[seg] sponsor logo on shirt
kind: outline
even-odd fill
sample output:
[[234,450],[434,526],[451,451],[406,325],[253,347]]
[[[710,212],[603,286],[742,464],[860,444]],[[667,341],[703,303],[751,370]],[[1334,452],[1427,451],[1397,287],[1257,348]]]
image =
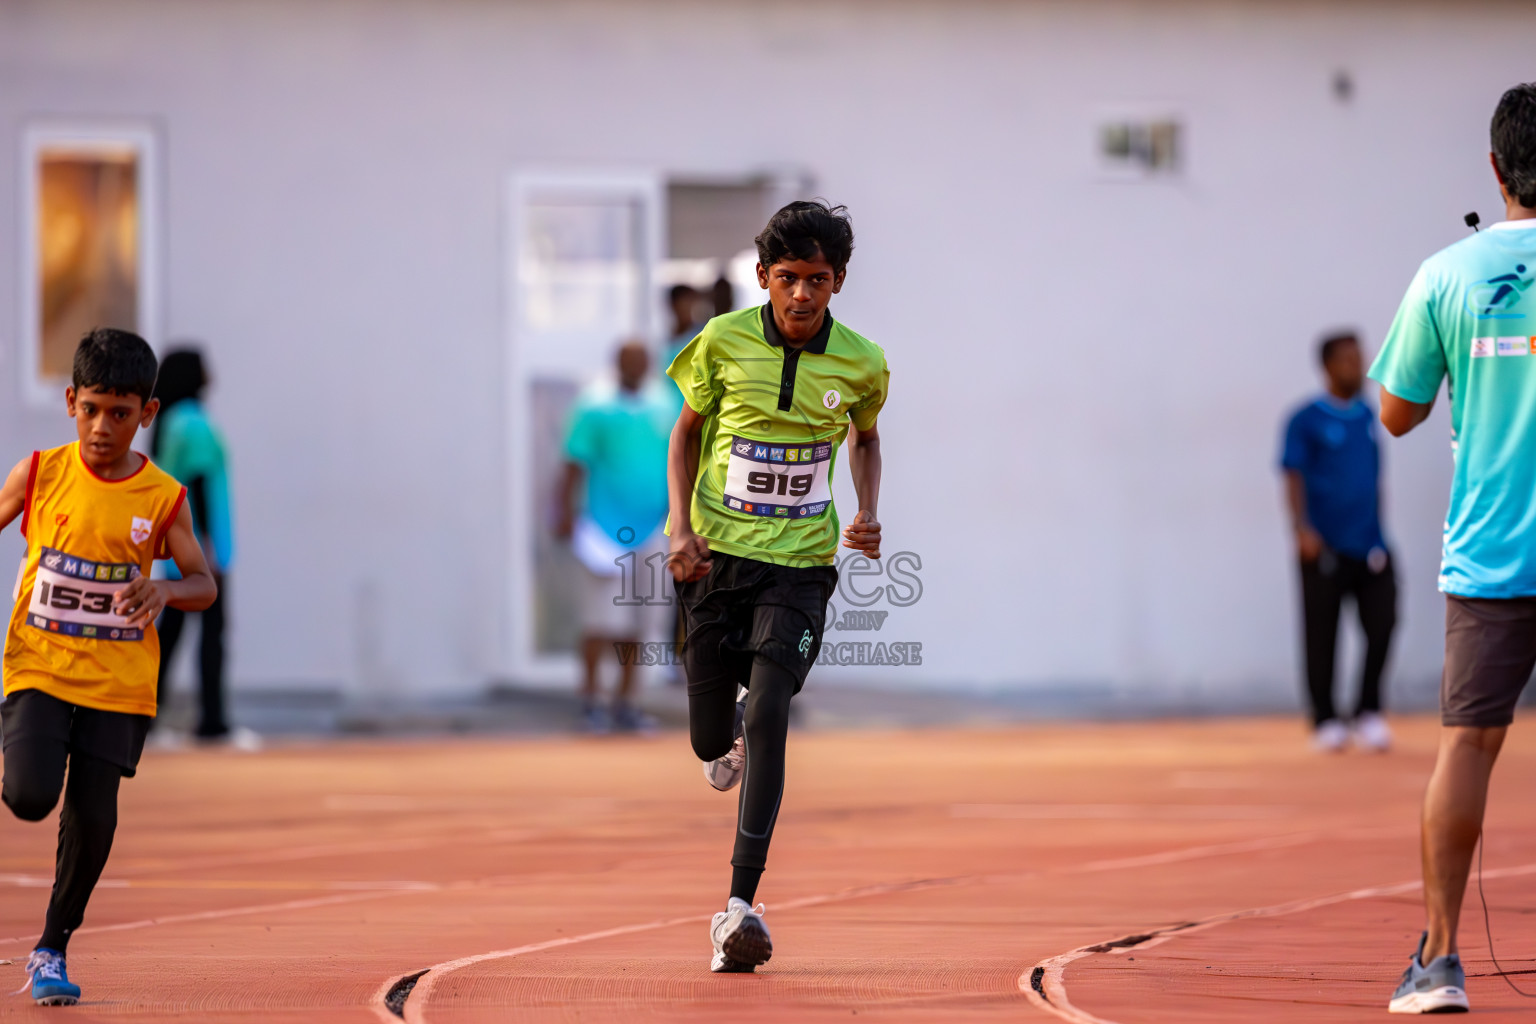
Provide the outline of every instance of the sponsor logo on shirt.
[[842,399],[838,390],[834,389],[830,389],[824,395],[822,400],[825,407],[829,410],[834,410],[838,408],[841,403]]
[[1524,318],[1524,313],[1512,312],[1513,308],[1520,303],[1526,290],[1536,281],[1536,277],[1526,277],[1527,266],[1522,263],[1515,266],[1513,272],[1496,275],[1472,285],[1467,292],[1467,303],[1478,319],[1509,319]]
[[130,536],[134,544],[140,545],[149,539],[153,532],[154,521],[133,515],[131,525]]
[[1501,357],[1508,356],[1525,356],[1530,354],[1530,338],[1521,336],[1515,337],[1500,337],[1495,339],[1497,355]]
[[1491,337],[1477,337],[1472,340],[1471,358],[1493,357],[1495,353],[1495,339]]

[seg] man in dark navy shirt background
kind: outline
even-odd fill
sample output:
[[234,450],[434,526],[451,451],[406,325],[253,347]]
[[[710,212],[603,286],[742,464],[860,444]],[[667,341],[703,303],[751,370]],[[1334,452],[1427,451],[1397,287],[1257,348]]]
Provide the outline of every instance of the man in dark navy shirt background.
[[1381,714],[1381,681],[1396,620],[1396,586],[1392,560],[1381,529],[1379,513],[1379,459],[1374,412],[1359,395],[1365,378],[1361,346],[1354,332],[1333,334],[1322,341],[1319,351],[1328,389],[1320,396],[1296,410],[1286,426],[1281,462],[1300,569],[1307,690],[1312,707],[1316,747],[1327,752],[1343,750],[1352,731],[1337,715],[1333,694],[1339,618],[1344,597],[1354,597],[1366,644],[1360,691],[1352,721],[1354,741],[1364,749],[1382,751],[1390,745],[1391,734]]

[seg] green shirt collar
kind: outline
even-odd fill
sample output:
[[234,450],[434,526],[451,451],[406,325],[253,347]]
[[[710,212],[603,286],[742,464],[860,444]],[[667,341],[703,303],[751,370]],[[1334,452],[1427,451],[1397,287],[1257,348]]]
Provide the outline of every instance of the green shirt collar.
[[[823,323],[817,333],[801,349],[814,354],[825,354],[834,321],[829,307],[824,314]],[[772,312],[771,303],[765,303],[761,308],[761,319],[764,338],[770,344],[776,347],[785,347],[786,343],[778,328]]]

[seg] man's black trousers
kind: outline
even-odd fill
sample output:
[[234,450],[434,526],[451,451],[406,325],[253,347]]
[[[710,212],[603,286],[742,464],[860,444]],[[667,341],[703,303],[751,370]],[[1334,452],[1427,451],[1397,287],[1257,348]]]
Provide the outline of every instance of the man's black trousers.
[[[224,666],[225,600],[225,584],[222,575],[215,575],[219,590],[214,603],[199,613],[200,627],[198,662],[200,682],[200,714],[195,733],[200,738],[218,738],[230,733],[225,710]],[[160,645],[160,662],[157,689],[159,706],[164,709],[168,703],[168,675],[173,656],[184,630],[188,613],[168,607],[162,612],[158,625]]]
[[1334,699],[1335,664],[1340,614],[1345,596],[1353,596],[1366,643],[1366,648],[1355,715],[1382,710],[1381,682],[1396,621],[1396,587],[1393,560],[1387,555],[1375,572],[1367,561],[1343,556],[1326,549],[1316,561],[1300,563],[1306,680],[1315,725],[1338,717]]

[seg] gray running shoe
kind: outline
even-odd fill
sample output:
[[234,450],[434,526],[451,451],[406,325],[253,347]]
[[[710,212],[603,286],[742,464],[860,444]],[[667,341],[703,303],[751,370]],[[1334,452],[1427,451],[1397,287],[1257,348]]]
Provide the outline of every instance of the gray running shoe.
[[[719,791],[728,791],[738,785],[743,772],[745,761],[744,721],[745,702],[739,699],[736,706],[733,744],[728,752],[716,760],[703,763],[703,769],[706,779],[712,787]],[[745,690],[741,689],[738,696],[744,696]]]
[[1469,1004],[1465,990],[1465,974],[1458,955],[1453,953],[1434,959],[1427,965],[1423,965],[1421,960],[1427,937],[1426,931],[1388,1006],[1389,1012],[1401,1014],[1451,1013],[1469,1012]]

